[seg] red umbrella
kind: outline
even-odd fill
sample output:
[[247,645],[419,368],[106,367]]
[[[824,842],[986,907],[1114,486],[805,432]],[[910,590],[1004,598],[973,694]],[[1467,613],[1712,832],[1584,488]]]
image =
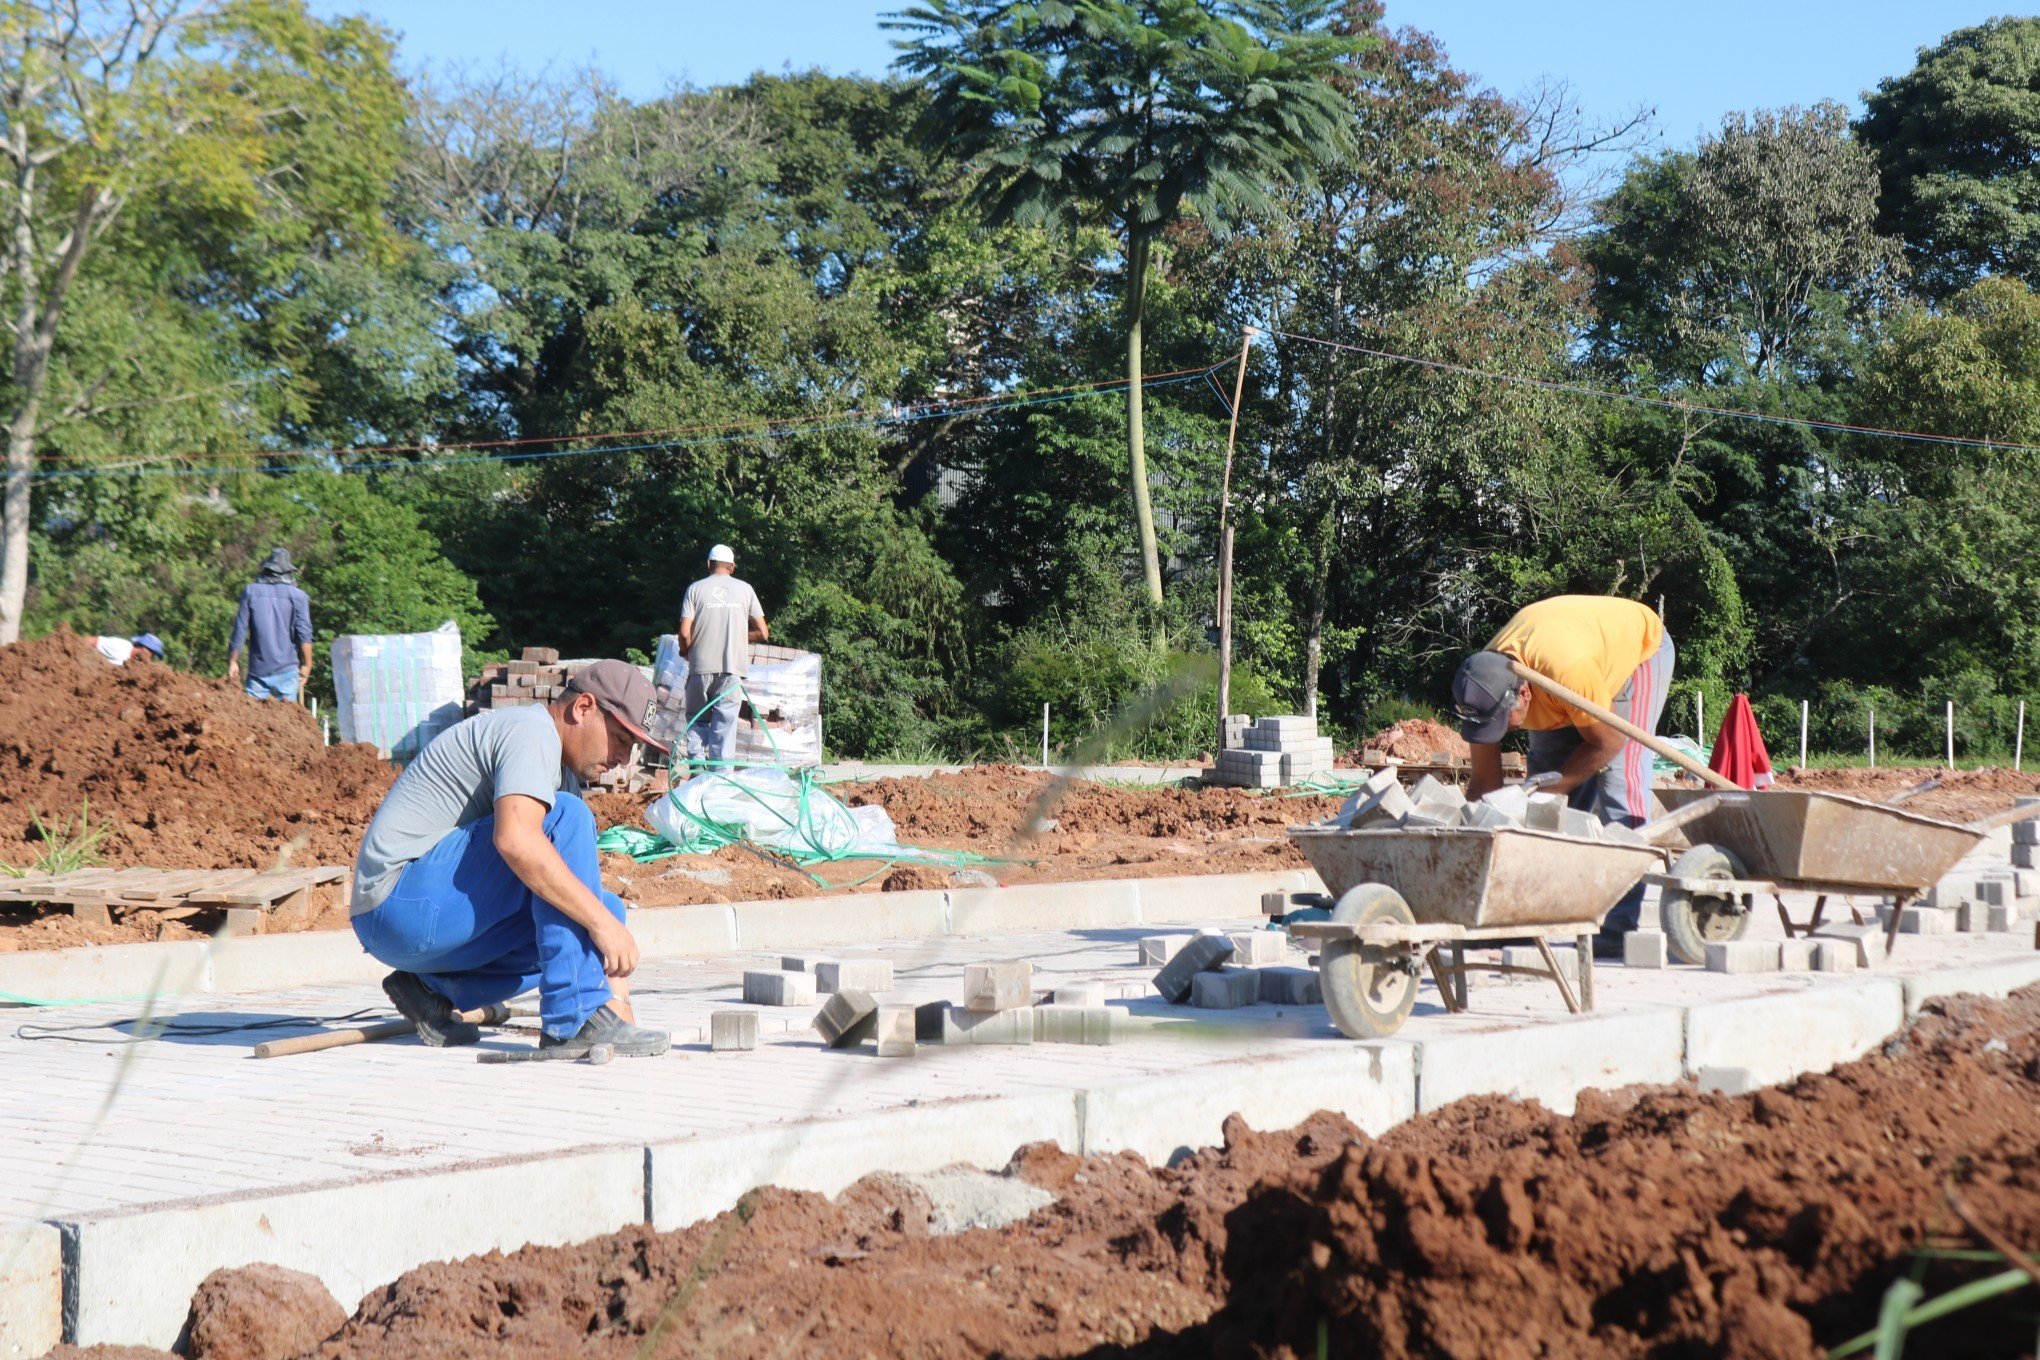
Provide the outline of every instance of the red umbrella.
[[1771,761],[1746,694],[1737,694],[1722,724],[1711,753],[1708,767],[1746,789],[1768,788],[1773,782]]

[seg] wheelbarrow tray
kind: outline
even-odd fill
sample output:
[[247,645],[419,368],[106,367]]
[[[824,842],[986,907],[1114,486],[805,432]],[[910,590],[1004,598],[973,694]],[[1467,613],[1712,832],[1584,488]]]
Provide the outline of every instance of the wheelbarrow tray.
[[1470,929],[1598,922],[1649,871],[1663,867],[1662,852],[1650,847],[1589,841],[1536,830],[1459,828],[1352,830],[1336,827],[1291,827],[1288,833],[1335,898],[1364,883],[1384,883],[1401,895],[1418,924],[1452,924]]
[[[1938,820],[1901,808],[1824,791],[1758,790],[1688,823],[1682,830],[1691,844],[1713,844],[1731,852],[1751,877],[1888,892],[1916,892],[1936,882],[1982,841],[1985,833],[1963,825]],[[1670,812],[1713,792],[1707,789],[1660,788],[1654,791]]]

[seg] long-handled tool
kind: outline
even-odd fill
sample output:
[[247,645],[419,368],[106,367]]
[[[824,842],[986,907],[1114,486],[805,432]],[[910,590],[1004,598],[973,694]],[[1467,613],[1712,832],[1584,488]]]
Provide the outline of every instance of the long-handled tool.
[[[263,1059],[314,1052],[416,1033],[416,1026],[408,1020],[398,1019],[346,1029],[263,1042],[254,1048],[253,1057]],[[481,1026],[500,1026],[506,1024],[515,1013],[508,1003],[497,1003],[474,1010],[460,1013],[457,1019]]]
[[1739,786],[1677,748],[1562,684],[1512,659],[1509,666],[1515,674],[1555,698],[1602,722],[1658,755],[1666,758],[1713,787],[1740,792]]

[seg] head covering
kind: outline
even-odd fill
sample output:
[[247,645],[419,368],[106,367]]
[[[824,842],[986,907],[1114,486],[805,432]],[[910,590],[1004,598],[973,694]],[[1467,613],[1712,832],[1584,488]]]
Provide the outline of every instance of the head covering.
[[1508,720],[1516,705],[1521,682],[1510,668],[1510,658],[1494,651],[1482,651],[1470,655],[1460,666],[1452,684],[1454,711],[1461,720],[1461,737],[1470,743],[1494,744],[1500,741],[1508,732]]
[[1732,702],[1713,745],[1708,767],[1744,788],[1756,790],[1771,787],[1773,780],[1772,765],[1747,695],[1738,693]]
[[653,738],[646,729],[644,720],[656,697],[652,682],[636,667],[620,660],[603,659],[582,668],[568,681],[566,688],[570,693],[592,695],[602,709],[639,740],[662,752],[667,746]]
[[282,547],[277,547],[272,550],[262,564],[259,571],[259,578],[263,580],[294,581],[297,569],[288,550]]
[[138,647],[147,648],[159,661],[164,655],[164,645],[161,640],[152,633],[145,633],[132,637],[131,642]]
[[725,544],[715,544],[708,552],[707,560],[712,563],[721,563],[734,565],[735,560],[733,550]]

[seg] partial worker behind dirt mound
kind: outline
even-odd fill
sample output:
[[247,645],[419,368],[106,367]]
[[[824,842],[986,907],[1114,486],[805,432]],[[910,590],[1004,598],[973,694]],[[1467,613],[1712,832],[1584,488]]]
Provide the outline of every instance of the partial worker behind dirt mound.
[[279,864],[348,863],[396,770],[365,745],[323,745],[319,726],[301,705],[251,700],[233,686],[146,661],[111,667],[81,638],[63,633],[0,648],[0,862],[17,867],[35,860],[43,849],[34,831],[32,812],[54,827],[74,821],[88,802],[92,823],[111,826],[96,852],[107,865],[176,868],[266,868]]
[[[1372,1139],[1324,1113],[1287,1133],[1256,1134],[1230,1119],[1224,1145],[1154,1169],[1129,1154],[1081,1159],[1041,1144],[1020,1152],[1011,1169],[1058,1200],[1008,1228],[930,1236],[927,1203],[895,1177],[871,1176],[837,1198],[767,1189],[737,1212],[673,1233],[638,1227],[568,1248],[533,1247],[423,1266],[370,1293],[344,1328],[310,1352],[318,1360],[692,1356],[740,1360],[811,1354],[983,1357],[1316,1357],[1636,1360],[1670,1354],[1734,1360],[1809,1360],[1870,1328],[1891,1281],[1915,1273],[1931,1296],[2004,1268],[1992,1261],[1913,1258],[1921,1245],[1976,1247],[1953,1202],[2020,1247],[2040,1245],[2040,987],[2000,1002],[1948,999],[1869,1058],[1746,1097],[1701,1096],[1688,1087],[1583,1095],[1573,1117],[1494,1097],[1470,1098]],[[1917,1328],[1908,1354],[1974,1358],[2031,1353],[2030,1290]]]

